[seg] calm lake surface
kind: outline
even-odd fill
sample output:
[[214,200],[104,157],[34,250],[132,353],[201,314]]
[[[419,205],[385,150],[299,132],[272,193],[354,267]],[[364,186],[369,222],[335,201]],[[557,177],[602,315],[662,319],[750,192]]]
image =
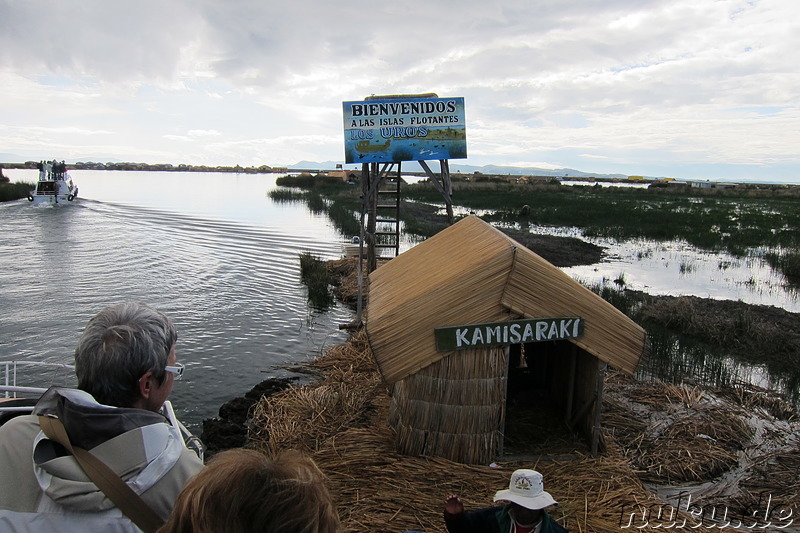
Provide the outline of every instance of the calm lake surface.
[[[34,207],[26,200],[0,204],[0,361],[25,360],[72,363],[74,346],[88,319],[107,304],[131,300],[143,301],[166,313],[179,327],[178,358],[188,367],[182,380],[176,384],[171,400],[184,423],[198,433],[202,419],[217,416],[217,409],[232,397],[240,396],[267,377],[293,375],[280,367],[312,359],[326,347],[347,338],[337,325],[353,320],[349,310],[340,306],[321,313],[310,310],[299,276],[299,255],[307,250],[325,259],[340,257],[342,240],[324,216],[315,216],[302,204],[275,204],[267,195],[278,175],[154,172],[70,171],[80,190],[80,198],[71,205]],[[9,171],[12,180],[36,182],[36,172]],[[43,376],[46,383],[54,376]]]

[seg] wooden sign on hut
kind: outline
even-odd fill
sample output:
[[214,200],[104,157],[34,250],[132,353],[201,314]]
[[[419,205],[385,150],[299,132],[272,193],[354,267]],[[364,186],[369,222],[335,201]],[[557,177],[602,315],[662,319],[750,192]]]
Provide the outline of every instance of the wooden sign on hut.
[[377,365],[391,392],[390,424],[396,430],[398,451],[405,454],[438,456],[465,463],[488,463],[502,456],[507,426],[513,423],[511,405],[521,403],[555,409],[572,429],[586,436],[596,450],[604,372],[606,364],[632,375],[648,343],[645,331],[621,312],[547,261],[475,216],[467,217],[371,272],[366,330]]

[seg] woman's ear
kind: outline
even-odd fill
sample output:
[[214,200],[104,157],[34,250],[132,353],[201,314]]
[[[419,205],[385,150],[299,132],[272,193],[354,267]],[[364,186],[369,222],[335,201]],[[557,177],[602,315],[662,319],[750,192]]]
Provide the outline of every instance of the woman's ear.
[[138,388],[140,399],[149,399],[152,391],[152,384],[151,379],[153,376],[153,371],[148,371],[139,379],[138,384]]

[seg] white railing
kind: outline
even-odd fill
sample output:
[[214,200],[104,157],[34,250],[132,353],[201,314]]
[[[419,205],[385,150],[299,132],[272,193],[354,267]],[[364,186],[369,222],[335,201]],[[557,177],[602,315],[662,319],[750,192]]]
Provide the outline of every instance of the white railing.
[[[17,398],[19,394],[41,394],[46,391],[46,387],[17,386],[18,367],[33,367],[46,368],[50,370],[59,370],[72,373],[73,367],[67,364],[33,361],[0,361],[0,391],[6,399]],[[27,380],[31,376],[26,376]]]
[[[74,369],[71,365],[65,364],[30,361],[0,361],[0,413],[7,412],[32,412],[34,402],[28,405],[3,406],[3,399],[19,399],[18,394],[35,395],[24,397],[29,399],[34,400],[46,391],[46,387],[17,386],[17,373],[18,367],[28,366],[33,367],[45,367],[51,370],[57,370],[72,373]],[[171,424],[179,429],[183,438],[186,447],[195,452],[203,461],[205,448],[201,440],[190,432],[177,417],[170,401],[166,401],[161,411]],[[31,378],[27,374],[26,379]]]

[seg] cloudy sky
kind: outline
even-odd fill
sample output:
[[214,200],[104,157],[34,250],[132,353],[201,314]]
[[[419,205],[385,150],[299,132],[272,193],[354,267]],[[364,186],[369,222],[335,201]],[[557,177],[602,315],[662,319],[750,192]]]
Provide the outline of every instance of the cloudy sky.
[[784,180],[800,179],[800,2],[789,0],[411,0],[400,1],[266,0],[0,0],[0,161],[49,159],[283,166],[301,161],[343,161],[342,102],[383,94],[428,93],[465,98],[469,158],[452,163],[517,165],[678,178]]

